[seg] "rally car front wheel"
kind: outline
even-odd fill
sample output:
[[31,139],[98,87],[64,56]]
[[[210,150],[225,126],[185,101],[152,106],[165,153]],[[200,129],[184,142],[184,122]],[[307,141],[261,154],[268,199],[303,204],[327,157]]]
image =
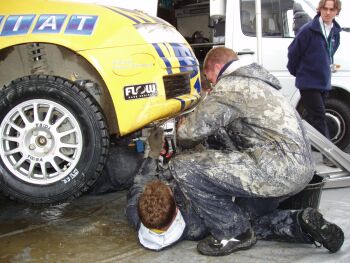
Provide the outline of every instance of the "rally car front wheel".
[[88,189],[96,180],[102,171],[108,152],[109,141],[106,123],[100,108],[94,99],[85,91],[70,81],[58,77],[39,75],[35,75],[15,80],[2,90],[0,94],[0,188],[4,194],[11,198],[35,204],[49,204],[58,203],[72,199]]

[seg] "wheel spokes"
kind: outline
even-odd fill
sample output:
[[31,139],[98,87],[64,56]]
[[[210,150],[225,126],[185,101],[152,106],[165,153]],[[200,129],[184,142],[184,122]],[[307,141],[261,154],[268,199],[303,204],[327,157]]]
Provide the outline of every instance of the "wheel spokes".
[[1,135],[0,143],[1,152],[1,156],[7,166],[15,176],[25,181],[35,184],[46,184],[58,181],[68,175],[78,162],[81,154],[83,145],[82,140],[82,132],[75,116],[63,106],[53,101],[41,99],[33,99],[19,104],[10,111],[6,116],[0,127]]

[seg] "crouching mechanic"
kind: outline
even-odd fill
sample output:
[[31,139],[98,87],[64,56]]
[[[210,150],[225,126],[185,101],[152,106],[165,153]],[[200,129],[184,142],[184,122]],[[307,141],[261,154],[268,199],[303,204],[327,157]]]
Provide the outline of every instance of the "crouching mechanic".
[[[311,148],[299,115],[278,90],[280,85],[277,79],[258,64],[248,64],[240,60],[232,50],[224,47],[218,47],[209,51],[203,65],[204,74],[213,85],[212,91],[198,107],[181,121],[178,127],[178,142],[192,148],[197,143],[207,142],[207,150],[178,155],[174,160],[174,177],[180,188],[211,233],[209,237],[199,242],[197,248],[201,254],[216,256],[229,254],[238,250],[250,248],[255,242],[256,236],[268,239],[283,239],[288,240],[287,233],[289,234],[289,241],[304,242],[319,242],[333,253],[343,245],[344,235],[339,227],[324,220],[322,215],[316,210],[311,208],[297,212],[276,210],[281,201],[301,191],[313,177],[314,169],[311,153]],[[283,236],[283,228],[290,228]],[[233,196],[236,202],[231,202]],[[277,221],[281,225],[275,225]]]
[[[187,218],[195,218],[197,239],[206,235],[200,231],[209,231],[211,236],[200,241],[197,248],[200,253],[213,256],[227,255],[238,250],[247,249],[254,245],[257,239],[276,240],[305,243],[318,243],[332,252],[339,250],[344,240],[343,231],[336,225],[325,220],[317,210],[310,208],[298,211],[278,210],[278,206],[281,201],[305,188],[313,175],[313,165],[310,146],[305,136],[305,132],[297,113],[277,90],[279,86],[278,80],[257,64],[246,65],[238,59],[235,53],[229,49],[220,47],[211,50],[207,55],[204,64],[204,72],[209,80],[214,84],[212,92],[196,109],[180,122],[178,129],[178,140],[182,146],[190,147],[192,151],[180,153],[173,159],[172,182],[172,194],[186,225],[190,230],[193,225]],[[170,211],[167,223],[143,226],[139,221],[147,217],[138,216],[138,212],[147,214],[156,213],[150,217],[150,221],[162,209],[156,204],[165,200],[156,190],[160,188],[144,188],[148,172],[154,174],[155,166],[145,165],[136,177],[128,198],[127,213],[129,221],[138,229],[139,241],[146,247],[151,248],[150,243],[158,242],[158,250],[186,237],[186,233],[171,240],[164,236],[170,234],[171,224],[177,224],[177,213]],[[207,149],[199,151],[194,145],[200,143],[205,145]],[[147,193],[148,201],[144,202],[140,196],[142,192]],[[146,228],[149,243],[143,241]],[[137,203],[143,203],[142,209],[137,210]],[[164,181],[172,177],[162,175]],[[163,236],[159,231],[166,231]]]
[[[177,243],[182,240],[200,240],[209,235],[208,229],[204,222],[194,210],[190,200],[184,195],[179,185],[172,176],[172,171],[159,169],[157,154],[144,160],[139,172],[134,179],[134,184],[129,190],[127,197],[126,215],[130,223],[137,231],[139,241],[142,246],[151,250],[160,251]],[[278,198],[261,198],[243,199],[236,198],[235,203],[250,212],[251,223],[254,230],[254,236],[240,245],[236,250],[248,248],[256,243],[256,239],[305,243],[315,243],[319,248],[322,244],[331,252],[336,252],[343,243],[344,236],[341,230],[335,225],[324,220],[321,214],[314,209],[310,208],[303,210],[271,210],[278,202]],[[229,241],[223,240],[212,248],[217,256],[229,254],[224,245],[234,240]],[[161,134],[161,130],[155,130],[155,134]]]
[[[159,169],[158,160],[161,142],[162,129],[155,129],[150,136],[151,153],[144,161],[138,173],[135,177],[133,185],[128,192],[127,199],[126,215],[130,223],[137,231],[138,238],[141,245],[148,249],[158,251],[173,245],[184,239],[191,240],[199,240],[209,235],[208,228],[193,208],[191,200],[186,197],[182,191],[180,184],[171,176],[175,173],[172,169],[165,170]],[[314,243],[318,242],[317,247],[323,245],[332,252],[336,252],[343,243],[344,236],[339,227],[324,220],[321,214],[314,209],[309,208],[304,210],[278,210],[273,208],[279,203],[279,198],[236,198],[235,202],[250,219],[252,226],[256,235],[242,243],[235,250],[244,249],[254,244],[258,239],[305,243]],[[229,254],[227,249],[224,244],[231,244],[232,240],[218,243],[212,248],[217,256]],[[220,208],[210,208],[219,212]]]

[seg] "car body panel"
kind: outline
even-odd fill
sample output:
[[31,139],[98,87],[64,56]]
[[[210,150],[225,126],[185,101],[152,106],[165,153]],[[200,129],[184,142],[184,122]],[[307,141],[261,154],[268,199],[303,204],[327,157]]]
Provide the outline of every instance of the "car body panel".
[[[156,120],[173,116],[194,106],[200,97],[200,82],[199,65],[190,46],[182,36],[169,23],[140,11],[130,10],[122,8],[83,3],[74,3],[66,1],[54,1],[36,0],[30,1],[10,0],[1,2],[0,13],[0,50],[14,46],[29,43],[48,43],[67,48],[87,60],[102,78],[109,92],[117,118],[119,135],[129,134]],[[189,89],[185,92],[178,91],[175,95],[167,96],[163,77],[173,77],[177,79],[184,79],[189,78]]]

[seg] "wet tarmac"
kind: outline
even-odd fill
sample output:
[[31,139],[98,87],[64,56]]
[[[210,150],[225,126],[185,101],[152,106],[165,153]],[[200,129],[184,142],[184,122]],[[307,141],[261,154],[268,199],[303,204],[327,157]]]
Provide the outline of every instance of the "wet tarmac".
[[117,262],[253,262],[350,262],[350,242],[348,238],[350,234],[350,188],[323,189],[320,207],[326,218],[337,223],[343,228],[346,238],[344,245],[338,253],[330,254],[324,249],[318,249],[311,245],[292,244],[288,243],[259,241],[252,249],[235,253],[228,256],[218,258],[206,257],[198,254],[196,250],[196,242],[184,241],[162,252],[154,252],[141,248],[137,241],[135,231],[128,225],[124,212],[124,208],[126,201],[126,190],[98,196],[86,195],[70,203],[65,203],[47,208],[37,208],[15,203],[0,196],[0,262]]
[[[184,241],[162,252],[155,252],[144,249],[138,244],[135,231],[129,226],[124,213],[127,192],[125,190],[102,195],[85,195],[71,202],[44,208],[30,206],[13,202],[0,195],[0,263],[45,262],[72,262],[76,263],[85,262],[206,262],[314,262],[350,262],[350,241],[346,240],[342,250],[335,254],[330,254],[324,249],[317,249],[313,246],[307,245],[260,241],[251,250],[238,252],[228,256],[218,258],[206,257],[198,254],[196,247],[196,242]],[[325,214],[326,218],[339,224],[344,230],[346,238],[350,236],[350,188],[323,189],[320,205],[321,212]],[[117,180],[106,173],[109,179],[108,184],[114,187],[125,188],[130,184],[130,174],[135,174],[127,166],[122,169],[118,166],[124,176]],[[113,156],[116,158],[120,155],[128,156],[134,160],[135,156],[125,149],[120,152],[114,152]],[[106,181],[100,185],[96,185],[94,190],[105,191]],[[318,161],[322,160],[321,155],[314,158]],[[120,163],[115,159],[114,163]],[[116,170],[111,166],[112,171]]]

